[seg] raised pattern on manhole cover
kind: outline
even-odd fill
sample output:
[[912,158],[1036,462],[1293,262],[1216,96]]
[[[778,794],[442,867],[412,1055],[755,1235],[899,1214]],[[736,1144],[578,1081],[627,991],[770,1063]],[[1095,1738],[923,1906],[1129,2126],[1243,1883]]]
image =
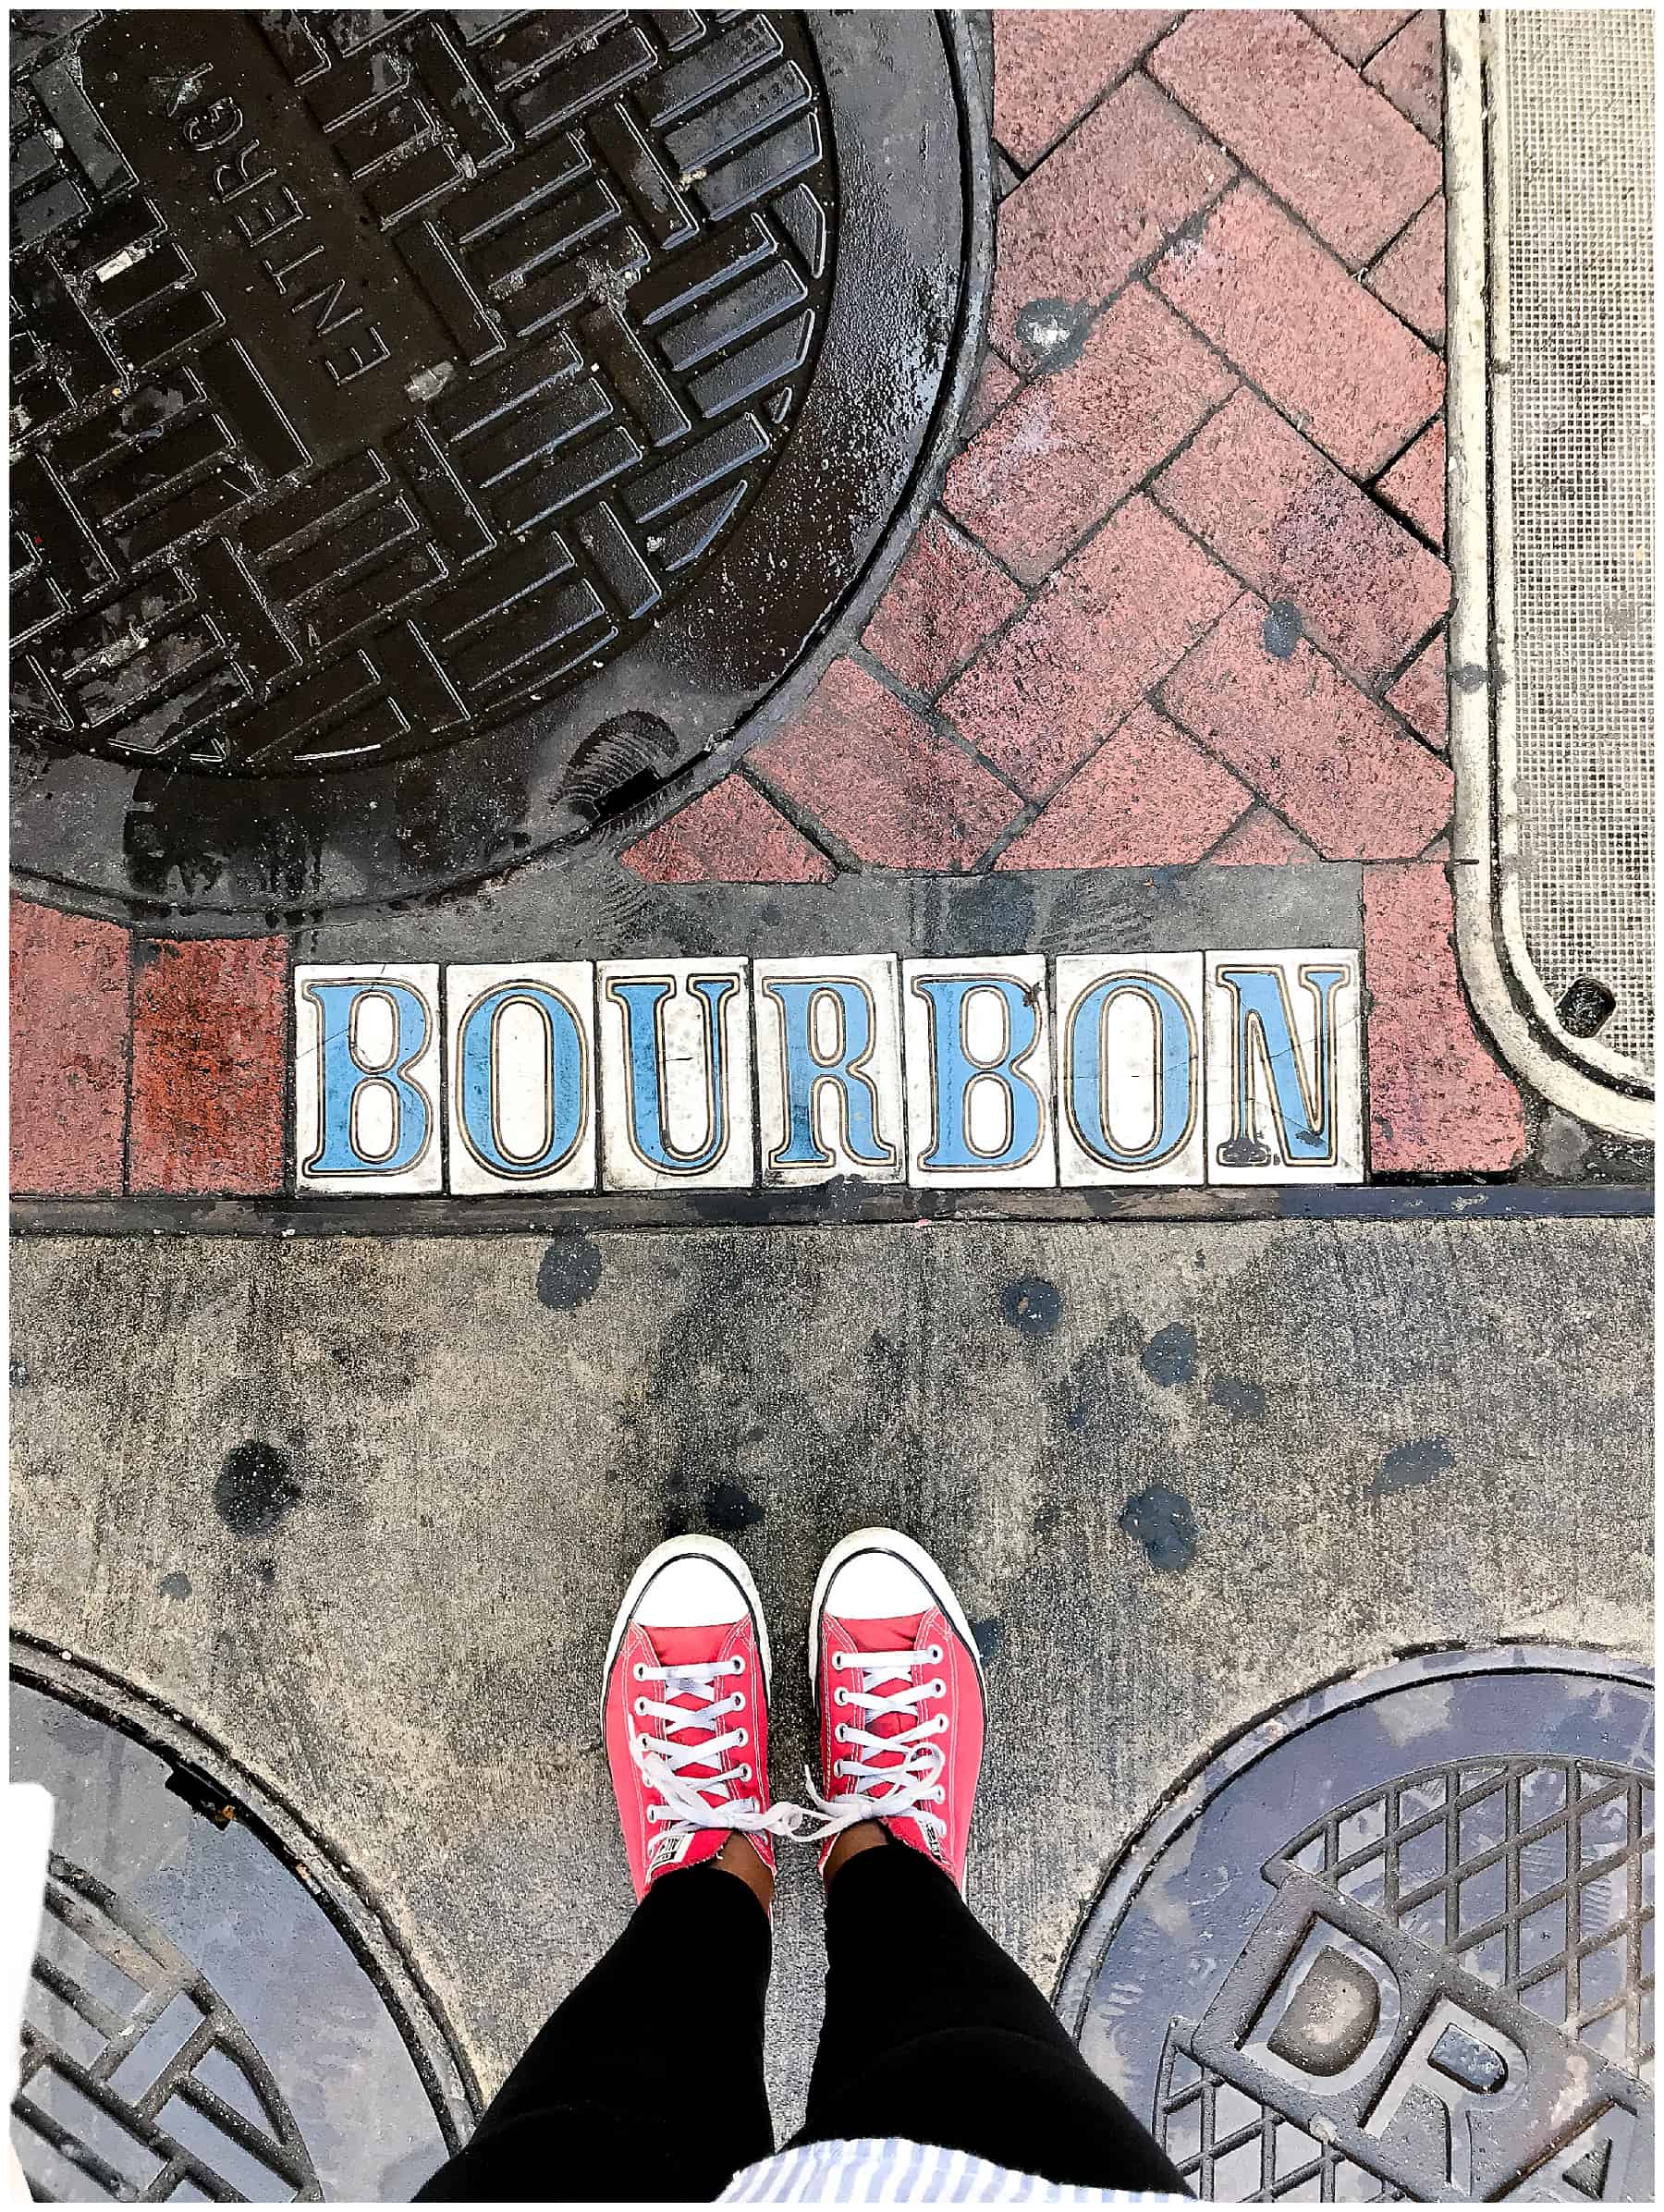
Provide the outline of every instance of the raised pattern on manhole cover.
[[1062,2007],[1093,2062],[1135,2105],[1199,2195],[1230,2201],[1644,2200],[1650,2194],[1653,2059],[1651,1693],[1643,1680],[1584,1654],[1441,1655],[1350,1682],[1284,1709],[1219,1757],[1127,1854],[1078,1943],[1065,1977]]
[[15,858],[25,870],[117,896],[271,910],[438,887],[578,836],[613,797],[584,746],[654,716],[618,770],[629,799],[673,776],[765,704],[840,612],[857,618],[945,447],[973,349],[985,269],[973,250],[985,146],[968,158],[959,32],[927,18],[727,11],[230,12],[110,10],[31,18],[13,45],[13,660]]
[[11,2117],[19,2159],[37,2198],[56,2201],[205,2198],[286,2201],[406,2199],[457,2144],[468,2108],[442,2031],[384,1942],[372,1959],[358,1943],[370,1921],[362,1900],[313,1846],[297,1866],[275,1849],[288,1816],[169,1717],[63,1660],[22,1647],[15,1651],[10,1708],[13,1777],[43,1784],[55,1798],[54,1843],[37,1956],[26,1999],[19,2088]]
[[[67,244],[20,260],[13,430],[36,435],[13,479],[25,566],[15,578],[13,705],[89,751],[183,769],[262,776],[418,752],[596,670],[694,570],[769,472],[815,352],[838,208],[816,55],[792,17],[569,13],[394,18],[224,15],[206,42],[200,16],[164,9],[137,28],[109,17],[75,51],[24,78],[18,246]],[[86,214],[83,167],[53,121],[73,92],[107,136],[103,190]]]

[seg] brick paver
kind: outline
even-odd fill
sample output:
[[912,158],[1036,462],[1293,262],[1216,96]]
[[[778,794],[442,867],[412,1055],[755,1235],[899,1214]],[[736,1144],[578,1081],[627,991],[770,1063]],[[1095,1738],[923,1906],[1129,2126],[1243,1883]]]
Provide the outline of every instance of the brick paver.
[[1370,1000],[1368,1033],[1370,1167],[1374,1173],[1503,1172],[1518,1165],[1524,1149],[1523,1115],[1518,1090],[1478,1040],[1462,994],[1454,952],[1452,899],[1445,870],[1434,862],[1366,870],[1364,895],[1364,974]]
[[1035,162],[1070,123],[1131,68],[1142,51],[1176,19],[1173,12],[1122,9],[1058,10],[1001,7],[993,13],[996,64],[994,117],[996,141],[1024,167]]
[[962,440],[972,438],[1021,385],[1022,379],[997,354],[990,350],[984,362],[976,388],[967,408],[961,430]]
[[1441,194],[1420,213],[1371,271],[1367,281],[1375,294],[1429,342],[1442,347],[1445,321],[1445,204]]
[[1242,777],[1328,859],[1389,860],[1419,854],[1449,819],[1450,772],[1353,686],[1303,639],[1291,637],[1262,601],[1246,593],[1162,686],[1164,709]]
[[10,986],[11,1169],[13,1192],[26,1195],[102,1195],[120,1192],[123,1177],[129,1017],[127,931],[14,898],[11,903]]
[[1255,805],[1208,856],[1215,864],[1264,865],[1284,865],[1315,862],[1319,856],[1286,824],[1265,804]]
[[1182,238],[1156,266],[1151,280],[1173,306],[1225,352],[1300,427],[1350,472],[1367,475],[1387,461],[1438,409],[1443,395],[1443,370],[1436,355],[1255,186],[1245,183],[1232,189],[1209,216],[1199,237]]
[[135,1193],[175,1195],[267,1195],[282,1191],[285,1175],[284,1132],[288,949],[283,938],[137,943],[134,955],[132,1059],[128,1184]]
[[1379,480],[1376,488],[1384,500],[1416,527],[1436,548],[1444,549],[1447,455],[1444,422],[1436,420]]
[[1040,582],[1084,532],[1185,437],[1234,387],[1231,374],[1168,308],[1143,285],[1132,286],[1093,328],[1078,359],[1065,369],[1034,378],[958,458],[950,469],[944,500],[956,516],[1027,582]]
[[1425,739],[1441,752],[1448,746],[1448,662],[1446,640],[1441,630],[1386,694],[1387,703],[1398,711]]
[[1037,349],[1021,336],[1020,318],[1034,302],[1061,301],[1074,311],[1094,312],[1189,218],[1236,175],[1233,163],[1141,74],[1124,83],[1000,205],[998,257],[991,320],[992,339],[1014,363],[1031,365]]
[[1435,142],[1442,140],[1443,56],[1441,31],[1438,12],[1426,11],[1417,14],[1378,51],[1363,70],[1365,81],[1379,88],[1393,104]]
[[645,879],[679,883],[726,881],[763,883],[811,883],[831,881],[835,872],[829,861],[740,773],[732,773],[622,853],[623,862]]
[[1372,686],[1401,665],[1408,652],[1448,609],[1450,586],[1446,568],[1331,462],[1254,395],[1241,389],[1152,485],[1153,495],[1266,600],[1290,600],[1298,609],[1303,629],[1352,674]]
[[1303,19],[1321,35],[1327,43],[1355,66],[1362,65],[1410,19],[1412,11],[1377,11],[1359,9],[1324,9],[1302,11]]
[[1252,807],[1254,798],[1239,780],[1147,704],[1140,704],[995,863],[1000,869],[1162,866],[1194,862]]
[[1274,10],[1199,10],[1189,15],[1157,47],[1148,62],[1152,73],[1198,120],[1355,269],[1369,262],[1438,187],[1441,164],[1425,136],[1295,14]]
[[971,743],[1032,797],[1041,797],[1090,753],[1238,594],[1235,580],[1143,495],[1127,500],[1107,524],[1054,576],[1030,609],[976,658],[943,696],[943,710]]
[[1022,810],[1017,796],[854,663],[844,658],[833,664],[802,715],[789,729],[748,755],[750,767],[827,828],[858,860],[886,868],[949,871],[972,866]]
[[1025,603],[1024,593],[990,558],[941,515],[931,516],[912,546],[863,635],[863,645],[907,687],[932,697],[993,630]]

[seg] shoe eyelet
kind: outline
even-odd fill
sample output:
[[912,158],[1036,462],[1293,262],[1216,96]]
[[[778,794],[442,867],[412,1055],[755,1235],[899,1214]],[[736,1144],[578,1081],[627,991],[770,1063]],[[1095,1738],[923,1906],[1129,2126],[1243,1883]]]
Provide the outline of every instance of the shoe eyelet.
[[924,1655],[927,1664],[936,1665],[940,1664],[944,1655],[942,1649],[939,1645],[933,1644]]
[[930,1695],[939,1698],[946,1695],[947,1688],[945,1680],[941,1678],[936,1678],[932,1682],[930,1688]]
[[835,1726],[834,1734],[834,1741],[840,1742],[848,1741],[846,1726],[840,1722]]
[[736,1692],[731,1701],[731,1709],[737,1711],[743,1711],[745,1707],[745,1700],[743,1693]]
[[837,1705],[842,1706],[848,1703],[848,1692],[840,1685],[834,1693],[834,1701]]
[[744,1764],[735,1770],[735,1775],[737,1779],[743,1782],[749,1782],[752,1778],[752,1769],[749,1764]]
[[729,1671],[737,1675],[742,1674],[745,1670],[746,1663],[743,1655],[736,1654],[729,1662]]
[[831,1664],[834,1670],[841,1670],[844,1664],[844,1655],[839,1651],[834,1651],[830,1656]]
[[638,1662],[633,1664],[631,1671],[634,1680],[641,1681],[646,1680],[646,1671],[644,1663]]
[[748,1731],[742,1727],[735,1731],[735,1739],[737,1745],[742,1748],[749,1742]]
[[633,1703],[633,1713],[639,1717],[646,1715],[648,1707],[648,1700],[644,1697],[638,1697]]

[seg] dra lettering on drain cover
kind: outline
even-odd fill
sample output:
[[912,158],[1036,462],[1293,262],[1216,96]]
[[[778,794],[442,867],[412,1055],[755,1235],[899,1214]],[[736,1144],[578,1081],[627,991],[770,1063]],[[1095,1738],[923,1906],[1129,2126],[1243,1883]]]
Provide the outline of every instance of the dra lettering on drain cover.
[[1360,959],[1355,949],[1303,949],[914,959],[871,953],[774,959],[736,957],[475,965],[300,966],[295,972],[296,1183],[301,1193],[347,1196],[778,1189],[841,1179],[950,1190],[1361,1182],[1363,1045]]

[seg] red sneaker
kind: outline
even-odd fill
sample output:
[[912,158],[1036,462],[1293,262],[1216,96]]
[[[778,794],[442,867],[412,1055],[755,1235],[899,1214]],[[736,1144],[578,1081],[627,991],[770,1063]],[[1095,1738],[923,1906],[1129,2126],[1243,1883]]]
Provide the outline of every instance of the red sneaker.
[[803,1815],[794,1806],[770,1807],[767,1775],[768,1693],[771,1659],[761,1604],[751,1575],[736,1551],[719,1539],[690,1535],[660,1545],[642,1562],[626,1593],[613,1627],[604,1673],[604,1730],[632,1880],[639,1900],[662,1874],[713,1858],[735,1830],[745,1831],[772,1870],[774,1833],[794,1833]]
[[822,1775],[826,1792],[812,1791],[824,1815],[822,1867],[837,1834],[862,1820],[880,1819],[892,1835],[941,1864],[961,1889],[985,1733],[985,1695],[981,1660],[971,1628],[941,1569],[917,1543],[892,1529],[866,1529],[847,1536],[829,1552],[818,1579],[811,1616],[808,1661],[819,1712]]

